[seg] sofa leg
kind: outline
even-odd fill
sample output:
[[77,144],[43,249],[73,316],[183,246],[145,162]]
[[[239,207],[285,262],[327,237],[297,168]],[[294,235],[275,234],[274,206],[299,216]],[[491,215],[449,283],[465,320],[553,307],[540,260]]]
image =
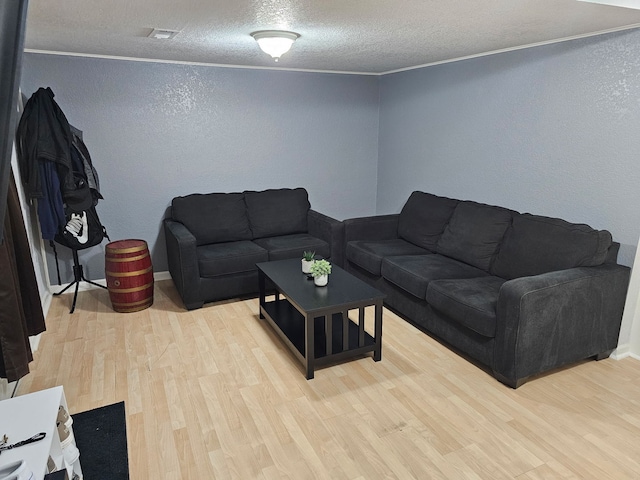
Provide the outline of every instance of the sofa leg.
[[502,383],[514,389],[516,389],[523,385],[527,381],[529,377],[527,377],[516,379],[511,379],[504,376],[494,371],[494,377]]
[[202,307],[204,303],[202,300],[201,302],[197,302],[188,304],[185,304],[185,308],[188,310],[193,310],[198,309]]
[[595,360],[598,361],[603,360],[609,357],[613,351],[613,349],[603,352],[600,353],[595,356]]

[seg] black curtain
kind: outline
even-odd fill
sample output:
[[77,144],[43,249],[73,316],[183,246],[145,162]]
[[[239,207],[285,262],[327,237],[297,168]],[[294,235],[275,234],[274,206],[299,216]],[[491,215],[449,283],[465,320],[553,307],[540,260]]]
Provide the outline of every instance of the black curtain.
[[45,322],[30,250],[15,182],[11,174],[4,219],[4,240],[0,246],[0,376],[11,382],[18,380],[29,372],[29,362],[33,359],[28,336],[37,335],[45,330]]
[[8,188],[10,173],[11,151],[16,127],[18,88],[20,80],[28,0],[2,0],[0,4],[0,240],[2,242],[5,210],[5,203]]

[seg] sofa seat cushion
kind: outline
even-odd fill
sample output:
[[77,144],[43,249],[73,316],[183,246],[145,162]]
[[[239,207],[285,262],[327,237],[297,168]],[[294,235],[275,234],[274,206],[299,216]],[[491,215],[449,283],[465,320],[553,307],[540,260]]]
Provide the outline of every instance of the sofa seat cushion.
[[352,241],[348,242],[345,253],[347,260],[362,268],[372,274],[379,276],[381,275],[381,265],[383,258],[390,256],[405,255],[426,255],[432,253],[402,239],[389,239],[391,240],[367,241]]
[[425,249],[435,252],[437,244],[459,201],[422,192],[416,191],[411,194],[399,215],[398,228],[398,237],[406,240]]
[[223,275],[234,274],[256,270],[256,263],[268,261],[268,251],[251,241],[238,241],[236,242],[231,242],[212,244],[198,247],[197,252],[198,264],[201,277],[213,277]]
[[612,242],[611,234],[605,230],[598,231],[585,224],[573,224],[560,219],[527,214],[514,215],[513,224],[506,234],[492,268],[491,274],[508,279],[537,275],[553,271],[585,266],[597,266],[604,262]]
[[445,255],[482,269],[488,271],[505,233],[510,226],[514,212],[505,208],[486,205],[469,201],[465,201],[458,204],[450,220],[437,245],[436,252]]
[[381,271],[383,278],[393,283],[404,290],[419,298],[424,300],[429,283],[434,280],[470,278],[489,276],[486,272],[477,268],[438,254],[429,255],[405,255],[385,258],[382,262]]
[[488,276],[479,278],[436,280],[429,283],[426,294],[426,300],[433,308],[444,313],[453,320],[483,336],[493,338],[496,330],[496,308],[499,291],[506,280],[495,276]]
[[307,192],[303,187],[293,189],[273,189],[262,191],[248,191],[244,192],[249,222],[254,239],[300,233],[306,233],[308,229],[307,217],[310,206]]
[[294,234],[289,235],[256,239],[253,242],[268,251],[270,261],[280,260],[294,258],[302,258],[303,251],[314,251],[317,258],[327,258],[331,255],[329,243],[308,234]]
[[208,194],[193,194],[181,197],[175,197],[172,201],[172,218],[186,226],[196,239],[197,245],[205,245],[213,243],[228,242],[240,240],[251,240],[252,236],[247,215],[244,194],[240,193],[212,193]]

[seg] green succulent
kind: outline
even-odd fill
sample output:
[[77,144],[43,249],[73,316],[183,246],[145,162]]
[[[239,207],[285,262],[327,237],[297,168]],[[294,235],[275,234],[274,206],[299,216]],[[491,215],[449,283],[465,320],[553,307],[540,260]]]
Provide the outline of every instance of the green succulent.
[[311,267],[311,275],[314,277],[318,277],[324,275],[329,275],[331,272],[331,264],[327,260],[321,259],[323,260],[316,260]]
[[315,251],[304,251],[303,254],[302,258],[306,261],[313,261],[315,257]]

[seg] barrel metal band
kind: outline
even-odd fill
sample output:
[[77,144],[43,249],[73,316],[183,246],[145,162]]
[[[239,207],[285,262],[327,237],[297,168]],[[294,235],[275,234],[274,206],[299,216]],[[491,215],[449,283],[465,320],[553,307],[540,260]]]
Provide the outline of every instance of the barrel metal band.
[[145,309],[149,307],[153,303],[148,303],[150,304],[146,304],[138,306],[126,308],[122,308],[114,306],[114,310],[115,310],[120,313],[130,313],[140,311]]
[[131,262],[143,259],[144,258],[149,257],[149,253],[147,251],[146,253],[132,257],[127,257],[109,258],[105,260],[108,262]]
[[147,284],[142,286],[136,287],[131,288],[121,289],[110,287],[109,288],[109,292],[116,293],[131,293],[138,292],[144,290],[153,286],[153,282],[151,282]]
[[111,248],[107,246],[106,251],[112,253],[121,254],[128,253],[132,253],[142,251],[147,249],[147,245],[140,245],[140,246],[125,248]]
[[152,271],[153,267],[149,265],[149,267],[143,270],[140,270],[128,272],[118,272],[106,271],[107,276],[118,277],[131,277],[140,275],[148,273]]
[[149,304],[150,305],[153,301],[153,297],[149,298],[146,298],[142,300],[134,302],[112,302],[113,307],[114,306],[123,307],[131,307]]

